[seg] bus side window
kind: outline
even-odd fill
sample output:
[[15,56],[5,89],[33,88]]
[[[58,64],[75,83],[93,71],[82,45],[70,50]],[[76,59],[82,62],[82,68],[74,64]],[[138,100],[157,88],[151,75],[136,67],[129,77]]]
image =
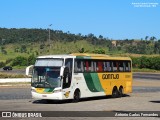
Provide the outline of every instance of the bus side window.
[[84,69],[84,61],[82,59],[80,63],[81,67],[81,72],[82,72],[86,71]]
[[112,66],[112,65],[111,61],[108,61],[107,64],[108,68],[107,66],[108,71],[111,71],[109,72],[113,71]]
[[75,69],[74,71],[77,72],[81,72],[81,65],[79,60],[75,60],[74,70]]
[[130,73],[131,70],[131,62],[128,62],[128,67]]
[[112,63],[113,67],[112,65],[113,71],[113,72],[117,72],[118,70],[117,62],[115,61],[113,61]]
[[75,60],[75,63],[74,68],[75,68],[74,72],[84,72],[84,61],[82,60]]
[[92,61],[90,61],[91,67],[91,72],[94,72],[94,62]]
[[126,61],[125,64],[125,70],[126,72],[130,72],[131,70],[131,63],[128,61]]
[[103,72],[103,62],[102,61],[98,61],[97,64],[97,72]]
[[89,72],[93,72],[94,71],[93,68],[93,62],[90,60],[86,60],[86,71]]
[[107,61],[103,62],[104,67],[103,68],[104,72],[108,72],[112,71],[111,66],[111,62]]
[[77,72],[78,70],[77,61],[75,61],[74,66],[74,72]]
[[93,72],[94,70],[93,66],[93,62],[90,60],[85,60],[83,64],[84,70],[86,72]]
[[97,65],[96,61],[93,61],[93,71],[96,72],[97,70]]
[[103,71],[106,72],[107,70],[107,63],[105,62],[103,62]]
[[84,71],[85,73],[87,69],[86,65],[86,61],[84,61],[83,64]]
[[84,63],[84,71],[87,72],[89,71],[89,64],[87,60],[85,60]]
[[89,70],[88,68],[89,72],[93,72],[93,62],[89,60],[88,62]]
[[123,63],[125,62],[119,61],[119,71],[122,72],[124,71],[124,64]]

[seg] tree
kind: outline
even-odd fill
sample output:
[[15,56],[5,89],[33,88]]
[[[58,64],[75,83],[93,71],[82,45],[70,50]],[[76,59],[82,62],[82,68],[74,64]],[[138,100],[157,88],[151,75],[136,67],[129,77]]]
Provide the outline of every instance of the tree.
[[98,54],[105,54],[105,50],[101,49],[97,49],[93,51],[93,53]]
[[90,33],[89,35],[88,33],[88,38],[93,38],[94,36],[94,34]]
[[148,40],[149,36],[147,36],[146,35],[145,40]]
[[153,37],[150,37],[151,42],[152,41],[156,40],[156,37],[152,36]]
[[99,39],[103,39],[103,36],[101,35],[99,35]]

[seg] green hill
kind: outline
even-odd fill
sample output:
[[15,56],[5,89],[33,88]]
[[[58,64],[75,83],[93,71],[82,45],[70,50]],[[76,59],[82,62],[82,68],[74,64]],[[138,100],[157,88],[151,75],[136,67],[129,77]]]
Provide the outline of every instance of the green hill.
[[15,66],[20,64],[14,59],[18,57],[18,56],[26,58],[23,60],[28,62],[26,63],[28,64],[24,64],[25,62],[21,65],[29,65],[28,58],[29,57],[35,57],[40,55],[57,54],[65,54],[81,52],[94,53],[111,54],[115,55],[116,54],[125,55],[126,53],[131,54],[143,54],[152,55],[154,54],[159,55],[160,53],[160,40],[159,40],[153,36],[149,37],[150,36],[146,36],[144,40],[143,39],[139,40],[131,39],[133,40],[124,39],[126,40],[112,40],[108,38],[104,38],[101,34],[98,37],[91,33],[87,35],[77,34],[73,34],[69,32],[65,32],[58,30],[50,30],[50,42],[49,39],[49,30],[45,29],[29,29],[23,28],[19,29],[13,28],[9,29],[5,28],[0,28],[0,67],[1,67],[5,65],[13,65],[13,61]]
[[[84,36],[80,34],[75,35],[75,34],[68,33],[70,32],[65,33],[61,31],[51,30],[51,38],[49,42],[48,37],[48,30],[44,29],[14,29],[0,28],[0,61],[1,67],[5,65],[9,65],[12,64],[13,59],[14,59],[19,56],[24,57],[28,57],[34,55],[35,57],[40,55],[57,54],[65,54],[81,52],[97,53],[100,52],[105,53],[109,51],[109,46],[111,45],[111,41],[106,39],[101,36],[100,37],[100,38],[95,37],[93,34],[89,34]],[[3,61],[4,64],[2,64]]]

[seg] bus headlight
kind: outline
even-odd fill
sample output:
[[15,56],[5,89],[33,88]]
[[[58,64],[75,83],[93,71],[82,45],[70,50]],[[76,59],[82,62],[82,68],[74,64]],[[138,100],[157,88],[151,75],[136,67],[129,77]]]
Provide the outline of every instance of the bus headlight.
[[54,90],[53,93],[57,93],[62,92],[62,89],[58,89],[60,90]]
[[35,89],[31,89],[31,92],[36,92],[36,90]]

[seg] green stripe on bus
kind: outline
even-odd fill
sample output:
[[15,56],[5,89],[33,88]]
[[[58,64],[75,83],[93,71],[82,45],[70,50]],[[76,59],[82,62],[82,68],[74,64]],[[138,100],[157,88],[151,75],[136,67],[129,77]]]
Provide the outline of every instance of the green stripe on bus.
[[95,86],[93,82],[93,80],[90,73],[84,73],[83,72],[84,76],[88,89],[92,92],[98,92],[98,91]]
[[77,59],[91,59],[91,57],[89,56],[76,56]]
[[45,88],[44,92],[52,92],[53,90],[53,88]]
[[97,73],[91,73],[91,76],[95,87],[100,93],[100,91],[104,91],[102,87]]

